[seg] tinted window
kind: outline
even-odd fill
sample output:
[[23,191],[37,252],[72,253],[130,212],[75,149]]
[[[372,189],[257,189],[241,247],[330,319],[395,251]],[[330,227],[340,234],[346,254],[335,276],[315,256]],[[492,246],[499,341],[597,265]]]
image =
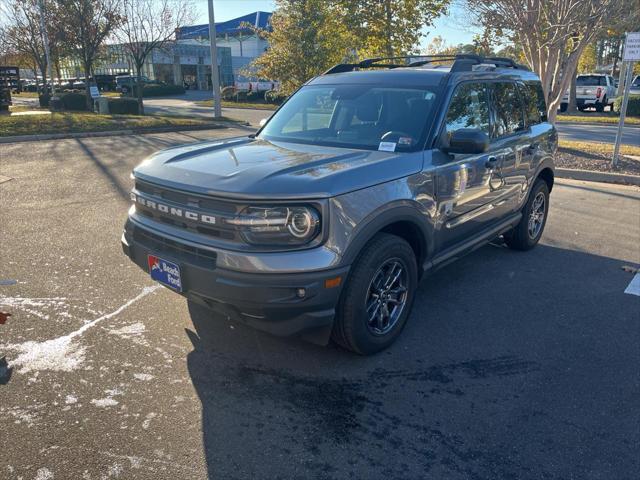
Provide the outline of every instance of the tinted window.
[[640,76],[637,76],[633,82],[631,86],[638,87],[640,86]]
[[445,127],[448,139],[454,131],[464,128],[474,128],[482,130],[488,134],[490,133],[489,108],[486,84],[478,83],[466,83],[458,86],[451,100],[447,114]]
[[304,86],[276,112],[262,130],[259,136],[270,140],[285,141],[321,145],[371,149],[379,149],[381,141],[394,144],[393,150],[410,150],[419,148],[423,143],[421,139],[426,127],[433,119],[432,111],[435,103],[436,92],[428,89],[406,87],[400,88],[348,84],[344,85]]
[[605,76],[595,75],[582,75],[577,77],[576,82],[576,86],[606,86],[606,80]]
[[492,83],[492,91],[495,113],[494,136],[498,137],[512,134],[524,128],[522,105],[515,83],[507,82]]
[[528,82],[521,86],[522,88],[522,95],[525,111],[527,125],[534,125],[546,121],[546,104],[543,91],[540,82]]

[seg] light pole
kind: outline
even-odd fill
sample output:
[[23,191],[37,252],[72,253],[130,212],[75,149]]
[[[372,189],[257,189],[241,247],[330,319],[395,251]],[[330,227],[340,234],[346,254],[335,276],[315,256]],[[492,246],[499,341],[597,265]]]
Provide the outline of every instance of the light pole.
[[[53,72],[52,65],[50,57],[50,53],[47,28],[46,30],[45,15],[44,0],[39,0],[38,4],[40,12],[40,26],[43,37],[43,44],[45,52],[45,56],[48,68],[48,72],[51,83],[51,96],[55,95],[55,86],[53,76]],[[44,88],[44,93],[46,96],[47,90],[46,81],[45,83]]]
[[217,56],[216,37],[216,32],[214,16],[213,0],[208,0],[209,26],[210,47],[211,53],[211,64],[212,86],[213,94],[214,118],[222,117],[220,99],[220,87]]

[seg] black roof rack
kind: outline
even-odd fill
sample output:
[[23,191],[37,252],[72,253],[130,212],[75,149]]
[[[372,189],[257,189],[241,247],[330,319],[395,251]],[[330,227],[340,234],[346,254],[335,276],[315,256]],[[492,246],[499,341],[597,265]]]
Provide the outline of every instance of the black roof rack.
[[[370,68],[382,68],[391,69],[407,67],[415,67],[438,62],[453,61],[451,72],[471,71],[474,65],[491,64],[497,67],[504,67],[525,70],[530,70],[525,66],[517,63],[511,59],[503,57],[488,57],[472,54],[457,54],[455,55],[413,55],[369,58],[356,63],[350,63],[338,64],[326,71],[324,75],[347,72],[355,70]],[[396,63],[395,60],[405,60],[405,63]],[[411,59],[417,59],[412,62]]]

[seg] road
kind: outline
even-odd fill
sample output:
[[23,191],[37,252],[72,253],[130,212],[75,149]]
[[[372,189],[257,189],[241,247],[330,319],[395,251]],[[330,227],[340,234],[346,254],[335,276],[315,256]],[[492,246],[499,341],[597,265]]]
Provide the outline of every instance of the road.
[[0,354],[9,363],[0,369],[0,479],[52,479],[226,479],[505,479],[633,479],[639,470],[640,298],[623,292],[634,276],[623,268],[640,266],[640,189],[559,180],[552,193],[552,209],[542,244],[528,253],[513,252],[497,244],[481,249],[427,278],[421,285],[409,322],[399,341],[386,352],[364,359],[331,346],[324,348],[289,339],[272,337],[197,309],[189,310],[184,299],[156,285],[123,255],[118,241],[129,204],[130,169],[155,149],[235,132],[217,131],[78,139],[0,145],[0,309],[13,314],[0,329]]
[[[178,97],[156,98],[144,99],[146,114],[158,114],[197,117],[212,117],[212,108],[200,106],[195,103],[200,100],[210,99],[210,92],[198,91],[188,91],[186,95]],[[580,141],[613,143],[616,137],[617,125],[594,125],[558,123],[557,128],[562,139]],[[222,112],[224,116],[247,122],[256,128],[262,119],[267,118],[271,115],[272,111],[264,110],[233,108],[223,108]],[[622,142],[626,144],[640,146],[640,127],[627,125],[624,129]],[[38,100],[30,98],[18,98],[14,103],[18,105],[33,105]]]
[[[199,100],[211,98],[208,92],[195,92],[190,92],[184,97],[180,97],[145,100],[146,109],[147,113],[168,114],[189,116],[210,117],[212,108],[199,106],[194,103]],[[618,125],[594,125],[558,123],[557,128],[562,139],[580,141],[614,143]],[[223,108],[223,115],[240,120],[246,121],[252,125],[257,127],[263,118],[268,118],[272,112],[263,110]],[[640,127],[627,125],[624,129],[622,143],[630,145],[640,146]]]

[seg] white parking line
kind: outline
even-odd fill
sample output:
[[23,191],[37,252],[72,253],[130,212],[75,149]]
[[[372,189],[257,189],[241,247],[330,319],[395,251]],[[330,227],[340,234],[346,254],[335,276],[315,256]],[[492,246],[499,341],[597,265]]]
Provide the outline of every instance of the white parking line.
[[640,296],[640,273],[636,273],[634,277],[629,284],[625,290],[624,293]]

